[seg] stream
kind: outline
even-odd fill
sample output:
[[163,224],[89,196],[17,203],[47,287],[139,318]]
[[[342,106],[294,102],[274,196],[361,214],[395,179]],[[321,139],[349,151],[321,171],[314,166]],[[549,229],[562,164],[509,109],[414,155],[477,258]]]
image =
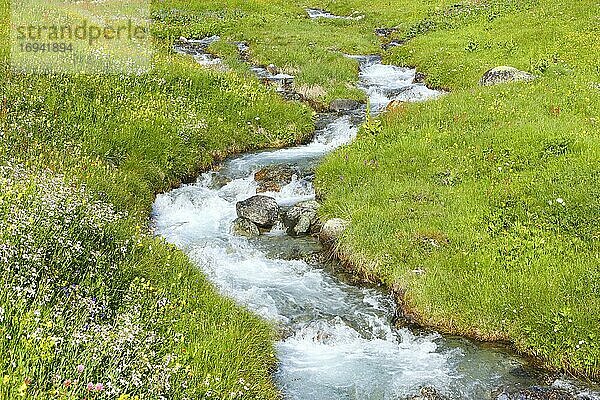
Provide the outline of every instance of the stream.
[[[352,141],[365,114],[365,109],[318,116],[318,128],[311,143],[296,147],[250,153],[227,159],[219,168],[201,175],[195,183],[185,185],[157,197],[152,211],[155,233],[182,249],[223,293],[265,318],[278,323],[283,337],[277,344],[278,369],[274,378],[286,399],[496,399],[501,400],[551,397],[526,397],[530,393],[545,393],[562,389],[569,392],[571,398],[600,399],[582,384],[563,378],[551,378],[530,367],[525,360],[498,346],[477,343],[428,331],[395,327],[396,306],[392,297],[378,288],[352,285],[330,267],[314,259],[298,256],[318,252],[319,242],[311,237],[291,238],[280,224],[258,238],[249,239],[231,234],[232,223],[236,218],[236,203],[257,194],[254,173],[266,165],[292,165],[300,172],[278,192],[262,193],[276,199],[279,205],[284,207],[315,198],[311,178],[315,164],[331,151]],[[368,94],[373,115],[381,112],[391,100],[412,101],[429,101],[443,94],[415,81],[415,70],[382,64],[380,57],[354,57],[359,65],[359,87]],[[217,62],[196,54],[205,63]]]

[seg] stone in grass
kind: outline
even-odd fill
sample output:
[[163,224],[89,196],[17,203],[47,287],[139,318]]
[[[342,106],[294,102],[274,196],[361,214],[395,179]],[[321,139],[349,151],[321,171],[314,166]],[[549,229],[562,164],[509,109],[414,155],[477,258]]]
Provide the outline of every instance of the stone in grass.
[[322,227],[320,231],[319,236],[320,240],[325,244],[332,244],[338,241],[341,236],[349,225],[349,221],[339,218],[334,218],[325,222]]
[[509,66],[500,66],[489,70],[483,76],[478,83],[482,86],[491,86],[504,83],[519,81],[531,81],[536,77],[528,73]]
[[303,236],[317,230],[318,220],[317,211],[320,206],[316,201],[305,201],[297,204],[289,209],[286,213],[283,219],[285,225],[287,229],[287,233],[291,236]]
[[246,218],[237,218],[233,223],[232,228],[232,232],[234,235],[247,237],[249,238],[256,237],[260,236],[260,231],[257,225],[248,219]]
[[260,195],[256,195],[236,204],[236,209],[238,217],[242,218],[246,218],[261,228],[270,228],[277,222],[279,214],[279,207],[276,201],[271,197]]

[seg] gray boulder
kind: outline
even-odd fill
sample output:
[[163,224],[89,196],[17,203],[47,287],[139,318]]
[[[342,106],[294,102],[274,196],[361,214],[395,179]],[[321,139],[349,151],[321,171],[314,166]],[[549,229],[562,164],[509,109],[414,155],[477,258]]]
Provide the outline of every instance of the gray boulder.
[[267,196],[257,195],[243,201],[238,202],[236,205],[236,209],[238,217],[248,219],[259,227],[264,228],[270,228],[277,222],[279,214],[279,207],[275,199]]
[[248,219],[246,218],[238,218],[233,222],[232,229],[232,233],[236,235],[250,238],[260,236],[260,231],[257,225]]
[[292,180],[294,175],[298,175],[298,171],[292,167],[287,165],[274,165],[265,167],[255,173],[254,178],[258,184],[257,189],[257,193],[268,192],[268,191],[275,192],[279,192],[283,186],[289,184]]
[[289,235],[294,236],[300,236],[309,234],[317,230],[318,220],[317,211],[320,206],[316,201],[305,201],[297,204],[289,209],[284,216],[283,221]]
[[349,225],[349,221],[339,218],[335,218],[327,221],[323,225],[319,233],[319,237],[322,242],[326,244],[332,244],[336,242],[342,235]]
[[535,76],[523,71],[517,69],[513,67],[505,66],[500,66],[492,69],[486,72],[480,80],[479,83],[482,86],[491,86],[504,83],[519,81],[530,81],[536,78]]
[[356,100],[348,99],[334,99],[330,104],[330,109],[335,112],[353,111],[362,108],[362,103]]

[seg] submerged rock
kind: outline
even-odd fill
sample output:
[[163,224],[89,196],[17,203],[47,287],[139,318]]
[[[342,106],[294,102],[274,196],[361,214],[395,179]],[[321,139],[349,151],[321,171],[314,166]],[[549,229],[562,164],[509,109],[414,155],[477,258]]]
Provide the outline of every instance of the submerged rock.
[[330,104],[330,109],[335,112],[353,111],[362,108],[362,103],[356,100],[350,99],[334,99]]
[[327,221],[323,225],[319,233],[319,237],[322,242],[326,244],[332,244],[336,242],[342,235],[349,225],[349,221],[339,218],[335,218]]
[[289,209],[284,216],[284,223],[287,229],[288,234],[292,236],[301,236],[317,231],[318,220],[317,211],[320,206],[316,201],[306,201],[297,204]]
[[287,235],[277,235],[267,234],[262,235],[252,243],[262,250],[263,250],[267,257],[275,259],[292,260],[302,260],[309,262],[322,251],[322,247],[320,243],[309,236],[299,237],[291,237]]
[[424,387],[420,389],[420,394],[411,398],[411,400],[448,400],[448,397],[442,395],[438,393],[438,392],[435,388],[429,387]]
[[260,236],[260,231],[258,227],[255,223],[250,220],[246,218],[240,217],[233,221],[232,229],[232,233],[239,236],[250,237],[248,238]]
[[517,81],[531,81],[536,77],[528,73],[509,66],[500,66],[492,69],[486,72],[480,80],[479,83],[482,86],[491,86],[499,84]]
[[236,205],[236,209],[238,217],[248,219],[259,227],[266,228],[270,228],[277,222],[279,214],[279,207],[276,201],[271,197],[261,195],[257,195],[243,201],[238,202]]
[[254,174],[254,179],[258,184],[257,193],[268,192],[268,191],[275,192],[279,192],[283,186],[289,184],[292,180],[294,175],[298,175],[298,171],[289,165],[271,165],[273,166],[268,166],[261,169]]
[[563,390],[549,387],[541,387],[535,386],[512,394],[504,391],[497,396],[495,400],[566,400],[585,399],[585,397],[581,397]]

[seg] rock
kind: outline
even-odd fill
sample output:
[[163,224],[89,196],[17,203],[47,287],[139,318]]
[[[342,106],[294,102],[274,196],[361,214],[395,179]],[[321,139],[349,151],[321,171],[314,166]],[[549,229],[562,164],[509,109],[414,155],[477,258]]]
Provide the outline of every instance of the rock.
[[405,106],[405,102],[398,100],[393,100],[389,103],[388,103],[385,109],[389,112],[390,111],[396,111],[405,109],[406,105]]
[[260,231],[257,225],[248,219],[246,218],[238,218],[233,222],[232,229],[232,233],[239,236],[250,237],[248,238],[260,236]]
[[492,69],[486,72],[480,80],[479,84],[483,86],[491,86],[499,84],[517,81],[530,81],[536,78],[535,76],[523,71],[517,69],[513,67],[505,66],[500,66]]
[[420,394],[411,398],[411,400],[448,400],[448,397],[442,395],[438,393],[436,389],[431,387],[424,387],[420,389]]
[[496,398],[496,400],[573,400],[578,399],[577,395],[568,392],[557,388],[533,386],[533,387],[514,393],[509,393],[503,390]]
[[313,240],[310,236],[297,237],[293,237],[286,235],[262,235],[256,239],[252,244],[259,248],[270,258],[289,260],[304,260],[308,262],[318,256],[323,249],[320,242]]
[[398,30],[395,28],[377,28],[374,30],[376,35],[382,37],[387,37],[396,32]]
[[343,219],[339,218],[335,218],[327,221],[325,223],[322,227],[320,232],[319,237],[322,242],[326,244],[331,244],[336,242],[341,236],[347,228],[349,226],[349,222]]
[[356,100],[348,99],[334,99],[330,104],[330,109],[335,112],[353,111],[358,109],[362,107],[362,103]]
[[267,196],[257,195],[243,201],[238,202],[236,205],[237,216],[241,218],[246,218],[258,226],[264,228],[270,228],[277,222],[279,214],[279,207],[275,199]]
[[211,178],[211,180],[209,186],[212,189],[219,189],[231,182],[231,178],[228,177],[220,174],[213,174]]
[[276,75],[280,72],[278,72],[278,68],[273,64],[269,64],[266,68],[267,72],[271,74],[272,75]]
[[316,201],[306,201],[297,204],[289,209],[286,213],[283,220],[289,235],[294,236],[299,236],[306,235],[316,230],[316,227],[318,223],[317,211],[320,206]]
[[254,176],[255,181],[258,182],[257,193],[268,192],[266,191],[279,192],[282,186],[289,184],[292,180],[294,175],[298,175],[298,171],[289,165],[274,165],[265,167],[256,172]]
[[426,77],[424,73],[420,72],[415,72],[415,76],[413,80],[413,83],[424,83]]

